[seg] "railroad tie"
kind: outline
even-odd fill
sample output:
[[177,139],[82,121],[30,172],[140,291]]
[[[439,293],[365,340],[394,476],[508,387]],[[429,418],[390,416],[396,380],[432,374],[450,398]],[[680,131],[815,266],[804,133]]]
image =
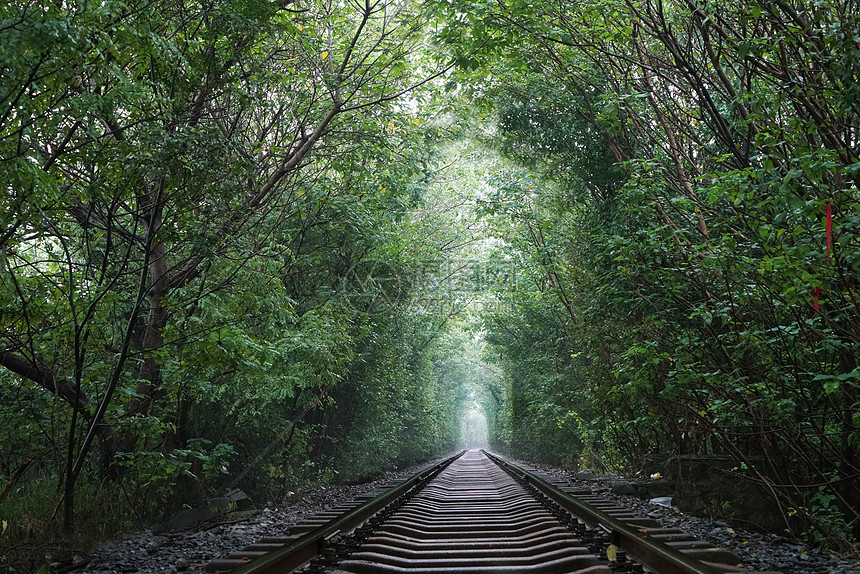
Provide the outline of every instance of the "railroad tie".
[[385,521],[335,572],[359,574],[407,573],[414,574],[435,574],[465,572],[476,574],[519,572],[602,574],[611,572],[593,553],[505,472],[478,451],[469,451],[446,468],[419,493]]

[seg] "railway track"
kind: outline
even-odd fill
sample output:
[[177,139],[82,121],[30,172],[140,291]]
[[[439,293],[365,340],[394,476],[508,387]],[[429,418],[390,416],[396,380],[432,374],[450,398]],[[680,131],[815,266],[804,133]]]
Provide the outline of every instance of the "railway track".
[[610,574],[616,572],[711,574],[748,571],[737,567],[738,556],[673,529],[665,529],[651,519],[643,518],[572,486],[551,484],[551,479],[482,451],[470,450],[430,467],[407,480],[296,526],[289,537],[264,540],[241,552],[207,564],[208,571],[233,570],[234,574],[268,574],[291,572],[350,574],[536,573]]

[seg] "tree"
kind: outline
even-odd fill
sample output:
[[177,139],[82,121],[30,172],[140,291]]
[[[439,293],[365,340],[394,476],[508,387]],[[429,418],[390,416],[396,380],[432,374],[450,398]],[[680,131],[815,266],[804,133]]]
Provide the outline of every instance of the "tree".
[[[341,7],[331,2],[281,3],[251,1],[221,6],[190,3],[108,3],[95,8],[83,2],[45,8],[19,3],[3,8],[2,41],[10,57],[3,62],[2,153],[9,181],[4,212],[11,215],[0,234],[4,248],[4,320],[0,358],[7,369],[61,398],[72,408],[56,422],[69,430],[66,469],[67,522],[71,520],[72,492],[97,434],[107,463],[118,453],[135,451],[141,421],[157,419],[163,449],[183,448],[194,387],[178,383],[165,372],[181,346],[203,340],[221,326],[208,323],[195,332],[178,332],[177,327],[205,314],[215,294],[239,290],[250,269],[273,258],[286,264],[307,254],[307,237],[340,209],[331,191],[304,195],[343,160],[387,131],[378,119],[383,106],[442,72],[406,65],[423,40],[413,5],[369,1]],[[352,167],[335,185],[354,186]],[[86,426],[82,441],[77,429],[81,420]]]
[[[787,525],[838,545],[855,522],[857,461],[856,282],[854,224],[857,156],[852,144],[858,120],[856,104],[846,98],[857,90],[857,46],[850,40],[855,18],[845,2],[759,4],[741,9],[710,2],[648,3],[600,1],[489,4],[473,10],[475,17],[455,18],[462,6],[451,2],[452,21],[439,36],[459,55],[467,76],[487,74],[480,97],[523,85],[521,100],[499,111],[504,151],[527,167],[538,166],[562,191],[539,192],[572,198],[585,212],[561,201],[553,211],[575,222],[545,242],[522,246],[530,258],[570,268],[557,308],[576,317],[574,354],[582,349],[580,369],[591,382],[592,424],[604,428],[629,461],[651,451],[729,454],[785,511]],[[605,149],[623,171],[625,184],[602,188],[592,174],[606,172]],[[572,128],[569,140],[545,118],[589,126]],[[507,197],[509,203],[534,191],[527,189]],[[836,500],[845,518],[837,517],[830,502]],[[603,143],[590,145],[595,134]]]

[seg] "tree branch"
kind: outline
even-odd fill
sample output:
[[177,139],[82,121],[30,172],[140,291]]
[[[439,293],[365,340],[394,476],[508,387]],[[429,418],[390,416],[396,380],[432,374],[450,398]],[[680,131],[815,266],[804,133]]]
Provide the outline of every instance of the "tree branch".
[[73,382],[64,378],[59,378],[56,374],[28,359],[15,354],[8,349],[0,350],[0,365],[20,376],[37,384],[56,395],[68,401],[85,419],[90,420],[92,416],[88,408],[89,400],[86,395],[77,393]]

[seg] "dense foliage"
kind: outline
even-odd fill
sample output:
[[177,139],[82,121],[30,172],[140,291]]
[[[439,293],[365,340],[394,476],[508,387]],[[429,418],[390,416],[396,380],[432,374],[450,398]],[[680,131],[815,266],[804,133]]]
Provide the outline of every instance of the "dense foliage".
[[[0,201],[0,403],[0,482],[4,537],[50,533],[54,516],[71,528],[75,512],[118,498],[133,514],[110,508],[117,520],[138,517],[142,522],[219,489],[237,485],[250,491],[276,493],[310,480],[356,479],[451,448],[456,439],[452,400],[439,400],[432,359],[444,310],[429,309],[420,317],[410,311],[418,265],[433,261],[403,238],[434,174],[433,141],[446,137],[440,125],[427,125],[431,94],[419,88],[444,71],[422,53],[425,40],[417,5],[388,2],[333,3],[325,0],[292,2],[12,2],[0,7],[0,157],[4,189]],[[438,225],[429,234],[449,233]]]
[[600,0],[388,2],[234,0],[230,2],[77,0],[63,3],[14,1],[0,7],[0,287],[0,512],[5,536],[31,537],[75,518],[98,522],[98,510],[122,499],[132,514],[110,514],[142,523],[187,501],[236,485],[272,494],[308,481],[353,480],[452,448],[461,436],[539,460],[637,471],[648,455],[725,456],[736,472],[776,502],[791,533],[848,548],[860,527],[860,196],[860,16],[847,0],[753,2]]
[[519,167],[497,175],[496,192],[486,203],[525,275],[508,311],[487,318],[488,338],[498,350],[511,388],[509,414],[514,434],[506,440],[513,449],[553,459],[568,453],[558,447],[577,435],[594,463],[638,469],[648,453],[731,456],[738,474],[760,485],[764,495],[778,501],[788,527],[814,538],[847,541],[857,529],[860,498],[860,318],[858,307],[860,268],[860,157],[860,49],[857,13],[850,2],[649,2],[605,0],[513,2],[448,3],[453,18],[444,35],[465,66],[464,78],[482,78],[472,91],[497,112],[498,133],[491,143]]

